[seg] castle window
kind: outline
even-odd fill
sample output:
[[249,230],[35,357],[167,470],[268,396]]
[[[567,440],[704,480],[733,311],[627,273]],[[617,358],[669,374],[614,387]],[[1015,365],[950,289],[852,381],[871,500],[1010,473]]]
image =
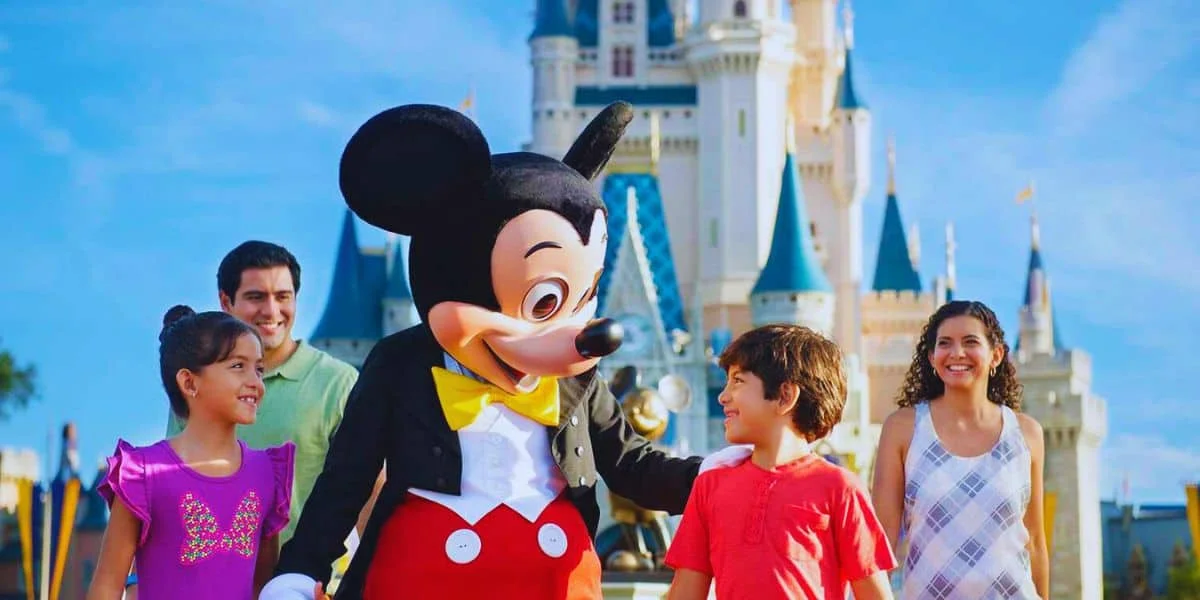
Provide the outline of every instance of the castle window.
[[747,15],[747,10],[746,3],[742,0],[738,0],[734,3],[733,12],[735,18],[745,18]]
[[634,22],[634,3],[630,0],[613,2],[613,22],[619,24],[630,24]]
[[738,114],[738,133],[739,137],[745,137],[746,129],[746,113],[744,109],[739,109]]
[[612,68],[612,75],[615,77],[633,77],[633,58],[634,50],[633,46],[627,45],[619,45],[612,48],[612,57],[613,61]]

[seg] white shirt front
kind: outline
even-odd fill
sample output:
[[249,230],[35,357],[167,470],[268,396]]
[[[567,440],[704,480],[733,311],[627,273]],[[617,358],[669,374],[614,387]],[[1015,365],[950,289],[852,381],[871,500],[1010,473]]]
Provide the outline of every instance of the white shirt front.
[[[461,492],[459,496],[411,488],[411,493],[449,508],[473,526],[488,513],[502,504],[508,506],[533,523],[549,503],[559,496],[568,484],[550,453],[550,436],[546,426],[523,416],[500,403],[492,403],[483,409],[474,422],[458,431],[462,454],[462,470]],[[446,369],[478,379],[446,354]]]

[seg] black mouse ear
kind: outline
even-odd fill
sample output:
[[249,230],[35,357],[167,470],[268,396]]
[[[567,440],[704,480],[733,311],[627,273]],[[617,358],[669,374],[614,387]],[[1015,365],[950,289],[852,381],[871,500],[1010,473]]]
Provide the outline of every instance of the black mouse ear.
[[431,105],[406,105],[387,110],[369,119],[350,139],[341,158],[339,184],[348,207],[366,222],[391,232],[412,235],[445,216],[455,205],[478,200],[491,173],[491,159],[489,147],[483,134],[471,120],[452,109]]
[[571,167],[589,180],[594,179],[609,161],[618,143],[634,114],[632,105],[626,102],[620,101],[608,105],[588,124],[561,161]]

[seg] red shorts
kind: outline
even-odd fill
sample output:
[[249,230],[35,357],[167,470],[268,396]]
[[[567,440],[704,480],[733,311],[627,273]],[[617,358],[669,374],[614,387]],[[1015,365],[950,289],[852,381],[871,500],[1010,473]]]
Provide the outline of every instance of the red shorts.
[[549,504],[533,524],[509,507],[501,505],[472,526],[451,510],[437,503],[409,494],[383,526],[366,578],[364,600],[418,599],[448,599],[601,600],[601,565],[585,525],[576,508],[561,496]]

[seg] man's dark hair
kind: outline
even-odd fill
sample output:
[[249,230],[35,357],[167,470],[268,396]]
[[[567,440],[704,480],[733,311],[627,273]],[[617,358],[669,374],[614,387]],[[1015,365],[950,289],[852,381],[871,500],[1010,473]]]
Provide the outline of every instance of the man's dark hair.
[[815,331],[802,326],[786,324],[773,324],[751,330],[733,341],[721,354],[718,364],[727,372],[733,367],[752,373],[762,380],[765,398],[774,401],[780,399],[782,385],[786,382],[795,385],[799,391],[797,403],[791,414],[792,420],[798,431],[810,442],[827,436],[841,419],[847,397],[847,385],[842,352],[836,344]]
[[252,240],[243,243],[228,253],[221,262],[217,274],[218,288],[231,302],[235,301],[237,291],[240,286],[243,272],[248,269],[264,269],[285,266],[289,269],[293,282],[295,292],[299,294],[301,283],[301,270],[298,261],[286,248],[272,243]]

